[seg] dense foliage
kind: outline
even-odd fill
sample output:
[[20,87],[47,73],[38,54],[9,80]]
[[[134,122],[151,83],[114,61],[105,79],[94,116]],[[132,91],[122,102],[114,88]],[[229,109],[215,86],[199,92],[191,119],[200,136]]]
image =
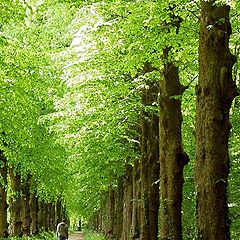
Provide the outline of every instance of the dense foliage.
[[[198,31],[199,6],[198,1],[183,0],[179,1],[103,1],[99,2],[63,1],[33,1],[6,1],[0,0],[0,9],[3,9],[0,19],[0,82],[1,88],[0,105],[0,129],[1,137],[0,148],[7,158],[9,166],[18,166],[24,179],[30,172],[40,197],[48,200],[55,199],[61,194],[71,217],[88,219],[97,211],[109,187],[116,186],[118,178],[124,175],[126,163],[133,164],[139,157],[139,137],[138,124],[140,113],[144,107],[140,100],[140,94],[147,86],[145,81],[160,81],[163,64],[161,57],[163,48],[171,45],[172,51],[171,59],[179,66],[181,82],[188,87],[182,97],[183,109],[183,142],[191,160],[185,172],[184,200],[183,205],[184,239],[192,239],[195,234],[194,223],[195,200],[193,180],[195,145],[194,141],[195,125],[195,87],[198,75]],[[238,191],[239,177],[239,99],[237,98],[232,107],[232,127],[230,146],[232,169],[229,181],[230,208],[233,236],[239,236],[239,195]],[[240,3],[231,1],[233,32],[231,42],[232,53],[239,55],[240,44],[239,37],[240,16],[239,15]],[[168,25],[172,12],[182,20],[180,31],[176,37],[175,28]],[[234,67],[234,78],[239,86],[239,62]],[[150,63],[153,69],[150,73],[145,74],[143,69],[146,62]],[[147,111],[158,112],[158,102],[147,108]]]

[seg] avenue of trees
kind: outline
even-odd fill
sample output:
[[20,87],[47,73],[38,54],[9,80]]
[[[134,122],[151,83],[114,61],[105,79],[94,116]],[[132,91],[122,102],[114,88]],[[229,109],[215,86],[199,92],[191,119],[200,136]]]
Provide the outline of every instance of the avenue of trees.
[[141,0],[88,1],[54,0],[0,0],[0,88],[0,117],[0,238],[36,235],[40,232],[53,231],[62,217],[66,217],[72,226],[81,219],[87,227],[103,233],[106,237],[121,240],[139,239],[144,240],[180,240],[184,239],[215,240],[240,239],[240,194],[239,190],[240,128],[240,112],[239,87],[240,73],[238,56],[240,49],[240,2],[217,0],[167,0],[163,1]]

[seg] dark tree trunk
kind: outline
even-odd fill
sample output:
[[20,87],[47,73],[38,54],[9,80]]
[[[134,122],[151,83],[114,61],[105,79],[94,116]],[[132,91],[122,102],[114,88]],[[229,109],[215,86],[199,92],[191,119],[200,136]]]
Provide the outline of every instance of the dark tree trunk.
[[50,205],[50,225],[49,223],[50,229],[51,231],[55,231],[56,229],[55,228],[56,224],[55,219],[55,206],[52,202]]
[[31,224],[31,216],[30,199],[30,175],[25,179],[23,180],[22,185],[22,189],[23,207],[22,225],[22,227],[23,235],[28,236],[30,236],[31,228],[30,230]]
[[49,213],[48,204],[44,202],[43,205],[43,229],[44,231],[48,231],[49,225],[48,226],[49,222]]
[[182,191],[184,179],[183,176],[183,167],[188,163],[189,159],[187,155],[183,150],[182,143],[181,126],[182,122],[181,103],[180,98],[184,90],[184,86],[180,84],[178,67],[177,67],[168,60],[170,48],[166,48],[164,51],[163,57],[166,63],[164,66],[163,74],[163,78],[160,82],[160,167],[160,185],[161,207],[160,215],[161,227],[161,239],[165,240],[169,239],[180,240],[182,239],[182,222],[181,218],[182,196]]
[[38,202],[39,211],[38,212],[38,229],[41,233],[44,229],[44,205],[43,201],[39,199]]
[[109,189],[108,200],[108,204],[107,209],[108,207],[108,223],[107,236],[109,237],[113,237],[113,233],[114,219],[114,213],[115,203],[114,194],[114,190],[111,186]]
[[231,126],[229,120],[229,112],[233,99],[237,94],[236,85],[232,78],[232,69],[236,59],[230,52],[229,47],[229,38],[231,34],[231,27],[229,19],[230,6],[217,4],[213,1],[201,1],[201,10],[199,54],[199,64],[200,68],[199,81],[196,91],[197,97],[196,138],[196,172],[197,208],[197,228],[198,239],[204,240],[207,239],[214,239],[223,240],[230,239],[227,199],[227,187],[229,168],[228,140]]
[[123,201],[124,195],[123,180],[121,177],[118,182],[118,188],[116,190],[115,202],[116,210],[116,219],[114,225],[114,232],[116,236],[116,239],[120,239],[122,234],[123,224],[123,205],[124,205]]
[[131,239],[131,229],[132,211],[132,173],[133,169],[131,165],[127,164],[126,167],[126,173],[124,181],[124,198],[123,203],[124,201],[123,212],[123,224],[121,240],[127,240]]
[[31,196],[30,202],[31,212],[31,220],[32,218],[31,225],[31,231],[33,235],[35,235],[39,233],[38,222],[38,210],[39,212],[38,203],[38,199],[36,195],[36,193],[32,193]]
[[[141,186],[142,201],[141,210],[141,231],[140,240],[153,240],[158,239],[158,222],[159,200],[159,121],[158,112],[151,110],[146,109],[142,111],[141,126],[141,155],[140,164]],[[159,91],[157,83],[152,80],[149,80],[148,84],[148,89],[145,89],[142,94],[142,103],[145,108],[149,107],[153,107],[158,102],[157,98]],[[147,62],[144,68],[145,73],[152,71],[150,66]]]
[[21,237],[23,233],[22,232],[22,220],[21,216],[22,202],[21,193],[21,180],[20,175],[14,172],[13,168],[10,168],[10,172],[11,184],[13,193],[10,200],[11,220],[11,236],[16,236]]
[[56,224],[60,223],[62,219],[62,210],[61,197],[58,197],[56,204]]
[[2,181],[0,181],[0,238],[3,238],[8,236],[8,231],[7,212],[8,207],[7,202],[7,161],[2,151],[0,151],[0,164],[1,168],[0,170],[0,174]]
[[131,238],[135,239],[140,238],[140,232],[141,226],[140,222],[141,206],[141,190],[140,173],[139,160],[136,160],[133,169],[133,205],[132,224],[132,233],[133,237]]

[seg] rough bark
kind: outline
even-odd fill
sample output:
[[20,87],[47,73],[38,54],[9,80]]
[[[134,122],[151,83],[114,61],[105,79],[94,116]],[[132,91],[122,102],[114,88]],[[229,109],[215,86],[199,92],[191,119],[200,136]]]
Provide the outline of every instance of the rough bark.
[[163,57],[165,61],[163,73],[163,78],[160,82],[160,167],[160,185],[161,207],[161,213],[160,217],[161,225],[161,239],[165,240],[169,239],[180,240],[182,239],[182,222],[181,218],[182,196],[182,189],[184,180],[183,175],[183,167],[188,163],[189,159],[187,155],[184,151],[182,145],[181,125],[182,123],[181,102],[180,98],[184,90],[184,86],[180,84],[178,67],[168,60],[170,48],[166,48],[164,51]]
[[196,166],[195,170],[196,174],[195,178],[197,194],[197,229],[198,239],[216,239],[221,240],[230,239],[227,199],[227,187],[229,168],[228,139],[231,126],[229,120],[229,112],[233,99],[237,94],[236,85],[232,78],[232,69],[236,59],[230,52],[229,47],[229,38],[231,34],[231,27],[229,19],[229,15],[230,7],[225,5],[221,6],[213,1],[201,1],[200,41],[199,44],[199,63],[200,69],[198,85],[196,89],[197,99],[196,138]]
[[8,236],[8,231],[7,212],[8,207],[7,200],[7,161],[2,151],[0,151],[0,167],[1,165],[0,174],[1,179],[0,184],[0,238],[3,238]]
[[31,216],[30,199],[30,175],[25,179],[24,179],[21,186],[22,190],[23,208],[22,215],[22,227],[23,235],[28,236],[30,236],[31,228],[30,230],[31,224]]
[[38,199],[36,195],[36,193],[32,193],[31,196],[30,202],[31,214],[31,220],[32,218],[31,225],[31,232],[34,236],[35,235],[39,233],[38,222],[38,213],[39,209],[38,204]]
[[[154,240],[158,238],[158,222],[159,200],[159,120],[158,113],[148,109],[142,111],[141,126],[141,155],[140,164],[141,186],[142,201],[141,208],[141,231],[140,240]],[[154,106],[158,102],[157,98],[159,90],[156,82],[150,80],[147,84],[148,88],[143,91],[142,96],[142,103],[145,108]],[[147,62],[144,68],[144,72],[151,72],[151,67]]]
[[16,236],[21,237],[23,233],[22,232],[22,224],[21,211],[22,207],[21,188],[21,179],[19,174],[15,172],[13,168],[10,168],[10,172],[11,184],[13,193],[10,200],[10,204],[11,220],[11,228],[10,235],[12,236]]

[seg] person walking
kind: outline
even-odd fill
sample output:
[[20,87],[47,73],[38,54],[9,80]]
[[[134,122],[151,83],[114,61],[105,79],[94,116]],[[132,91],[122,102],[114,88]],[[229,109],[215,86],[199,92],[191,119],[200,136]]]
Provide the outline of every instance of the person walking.
[[57,226],[56,235],[58,240],[67,240],[68,238],[68,227],[66,223],[66,219],[63,219],[62,222],[60,222]]

